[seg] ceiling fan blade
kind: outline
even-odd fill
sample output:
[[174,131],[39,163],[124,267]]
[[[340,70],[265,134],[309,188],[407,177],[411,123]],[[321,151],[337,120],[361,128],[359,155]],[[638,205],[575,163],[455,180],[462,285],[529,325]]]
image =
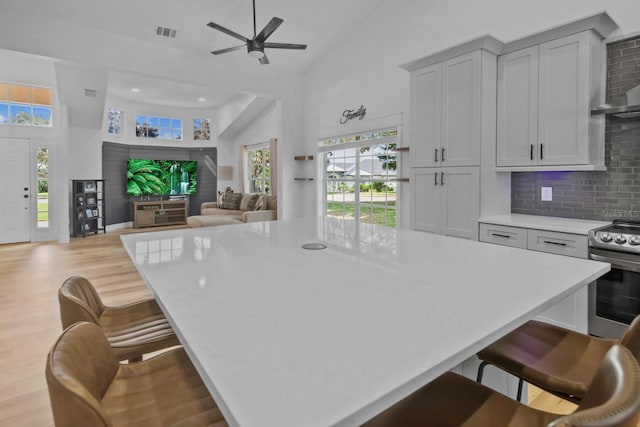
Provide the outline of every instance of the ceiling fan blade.
[[215,22],[210,22],[206,25],[208,26],[240,40],[244,41],[245,43],[249,41],[247,38],[233,31],[214,23]]
[[266,57],[266,53],[262,58],[259,59],[259,62],[264,65],[268,64],[270,63],[267,56]]
[[247,46],[245,45],[239,45],[241,46],[237,46],[219,50],[210,52],[214,55],[224,54],[225,53],[235,51],[243,48]]
[[283,22],[282,18],[274,17],[263,29],[254,39],[260,43],[263,43]]
[[275,43],[265,42],[264,45],[265,48],[269,48],[288,49],[293,49],[302,50],[306,49],[307,45],[301,44],[279,43]]

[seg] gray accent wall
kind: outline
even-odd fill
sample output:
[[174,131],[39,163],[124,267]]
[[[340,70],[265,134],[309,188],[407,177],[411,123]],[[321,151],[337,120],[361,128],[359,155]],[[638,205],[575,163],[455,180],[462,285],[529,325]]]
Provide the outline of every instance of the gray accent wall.
[[[103,179],[105,179],[106,213],[107,225],[117,224],[132,221],[132,201],[141,201],[141,197],[132,197],[127,195],[127,180],[126,176],[127,160],[131,158],[146,158],[156,160],[196,160],[198,164],[198,190],[196,194],[189,197],[189,215],[197,215],[200,211],[200,205],[204,202],[217,200],[217,148],[213,147],[202,148],[192,147],[181,148],[177,147],[143,146],[103,142],[102,151],[102,161]],[[155,200],[168,199],[168,196],[145,196],[144,200]]]
[[[511,212],[514,213],[609,221],[613,218],[635,218],[640,220],[640,117],[622,118],[607,116],[605,139],[605,158],[606,172],[512,172]],[[607,49],[607,102],[640,84],[640,36],[608,44]],[[553,187],[553,201],[541,202],[541,189],[543,187]]]

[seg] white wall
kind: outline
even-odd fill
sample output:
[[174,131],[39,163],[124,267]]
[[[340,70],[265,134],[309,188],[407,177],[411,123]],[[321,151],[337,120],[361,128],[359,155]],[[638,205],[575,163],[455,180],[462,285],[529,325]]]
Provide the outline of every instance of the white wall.
[[[465,0],[407,0],[397,1],[389,0],[384,2],[325,57],[313,64],[304,76],[304,144],[310,153],[316,152],[316,137],[322,129],[338,126],[338,120],[343,111],[365,105],[368,117],[372,118],[404,113],[404,127],[403,144],[409,145],[409,75],[399,65],[437,52],[488,33],[505,43],[606,10],[621,28],[617,34],[630,34],[640,30],[640,4],[637,0],[603,1],[594,0],[538,1],[490,0],[480,2]],[[405,214],[408,210],[408,200],[404,200],[401,208]]]
[[278,133],[278,109],[277,102],[274,101],[271,106],[267,109],[240,133],[231,139],[221,139],[218,160],[218,165],[229,165],[233,167],[233,179],[231,182],[225,181],[218,181],[218,190],[222,190],[227,186],[231,186],[234,191],[238,192],[243,191],[242,185],[241,166],[241,146],[267,142],[272,138],[276,138]]

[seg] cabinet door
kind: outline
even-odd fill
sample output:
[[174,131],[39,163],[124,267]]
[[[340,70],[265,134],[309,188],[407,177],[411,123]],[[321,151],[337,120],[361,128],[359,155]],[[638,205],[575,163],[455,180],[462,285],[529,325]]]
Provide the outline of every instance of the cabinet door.
[[441,233],[445,235],[465,238],[478,241],[479,197],[479,167],[465,167],[453,168],[443,168],[440,183],[442,193],[441,198]]
[[539,53],[538,46],[534,46],[498,57],[498,106],[497,129],[497,166],[524,166],[537,165],[538,150],[538,57]]
[[538,132],[538,139],[540,146],[539,165],[587,164],[589,160],[588,153],[590,105],[589,76],[590,65],[589,60],[589,32],[583,32],[546,43],[540,45]]
[[481,109],[481,87],[480,83],[481,63],[481,54],[478,50],[473,52],[453,58],[442,63],[442,141],[440,157],[443,166],[474,166],[480,164]]
[[441,193],[440,188],[441,170],[434,168],[412,168],[410,179],[411,193],[411,229],[436,233],[440,232],[440,220],[441,208],[440,195]]
[[412,76],[412,95],[412,118],[413,142],[410,153],[412,166],[417,167],[432,166],[437,165],[435,158],[435,151],[440,149],[441,145],[441,99],[442,95],[441,74],[441,64],[437,64],[415,72]]

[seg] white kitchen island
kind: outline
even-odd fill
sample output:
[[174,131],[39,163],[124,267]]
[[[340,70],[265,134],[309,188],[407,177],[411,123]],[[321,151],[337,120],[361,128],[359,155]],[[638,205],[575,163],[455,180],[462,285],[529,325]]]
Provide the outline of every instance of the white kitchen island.
[[[302,220],[280,221],[122,235],[123,244],[163,309],[205,383],[231,425],[249,427],[356,426],[463,361],[487,345],[608,271],[609,264],[417,232],[354,224],[348,221],[311,218]],[[301,248],[304,243],[325,243],[327,249],[309,251]]]

